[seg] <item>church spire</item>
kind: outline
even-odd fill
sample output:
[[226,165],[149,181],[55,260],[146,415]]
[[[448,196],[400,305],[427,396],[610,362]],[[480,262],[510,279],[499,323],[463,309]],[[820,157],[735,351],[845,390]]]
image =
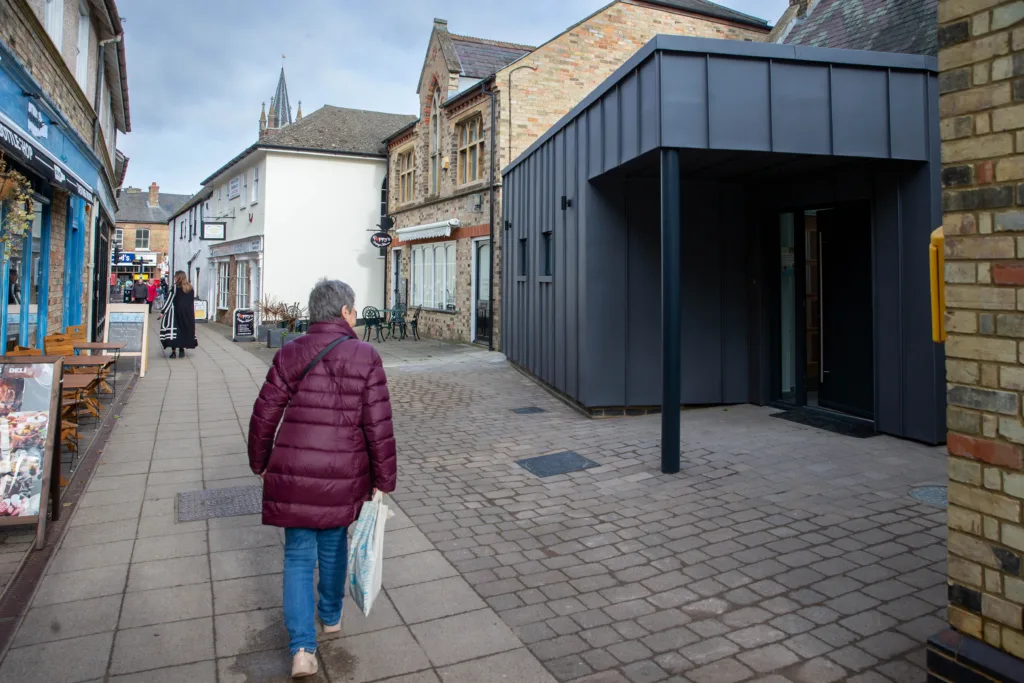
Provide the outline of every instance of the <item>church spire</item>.
[[292,115],[283,65],[282,65],[276,90],[272,101],[273,107],[273,113],[270,118],[270,128],[282,128],[293,123]]
[[259,120],[259,136],[261,140],[264,137],[266,132],[267,126],[266,103],[265,102],[261,104],[261,114]]
[[296,122],[300,121],[302,118],[301,100],[299,100],[298,103],[298,107],[296,117]]

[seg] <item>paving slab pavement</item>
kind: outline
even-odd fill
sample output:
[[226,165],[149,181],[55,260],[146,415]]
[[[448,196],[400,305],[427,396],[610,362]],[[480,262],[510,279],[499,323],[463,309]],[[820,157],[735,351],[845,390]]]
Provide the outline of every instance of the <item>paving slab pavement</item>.
[[[9,651],[0,663],[0,681],[38,682],[131,681],[263,682],[289,680],[290,661],[281,608],[283,531],[261,525],[258,514],[178,524],[175,514],[175,497],[178,492],[258,483],[247,467],[245,437],[250,411],[267,369],[265,361],[201,326],[201,347],[183,360],[170,361],[153,349],[150,367],[108,443],[60,547],[38,587]],[[477,594],[399,508],[385,539],[389,559],[396,566],[369,619],[362,616],[350,601],[344,611],[342,636],[321,637],[321,674],[314,680],[359,683],[374,681],[471,681],[483,670],[495,680],[548,683],[554,680],[515,634]]]
[[[408,345],[388,370],[400,456],[398,515],[389,526],[384,591],[370,620],[346,606],[342,636],[321,642],[321,681],[461,682],[524,681],[724,683],[756,680],[783,683],[922,681],[925,638],[945,626],[945,512],[909,498],[911,486],[945,482],[945,451],[885,437],[854,439],[771,418],[772,410],[750,406],[683,411],[683,472],[669,476],[658,472],[658,416],[597,420],[582,417],[507,365],[500,355],[459,348]],[[285,681],[288,661],[280,609],[282,533],[249,516],[179,524],[173,518],[176,492],[256,481],[244,471],[244,433],[268,361],[226,338],[213,325],[199,327],[201,347],[182,362],[154,358],[110,444],[12,647],[0,665],[0,680],[37,681]],[[597,468],[541,479],[517,466],[518,459],[569,449],[597,462]],[[518,416],[513,407],[541,407],[546,412]]]

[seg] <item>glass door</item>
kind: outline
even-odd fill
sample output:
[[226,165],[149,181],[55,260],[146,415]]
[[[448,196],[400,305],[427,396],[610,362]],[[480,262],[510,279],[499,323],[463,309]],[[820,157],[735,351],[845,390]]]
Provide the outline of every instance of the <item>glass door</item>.
[[798,406],[806,405],[806,338],[805,216],[804,212],[786,212],[778,214],[777,227],[777,251],[774,260],[777,275],[776,352],[774,399],[782,403]]
[[491,245],[489,240],[474,241],[476,274],[474,279],[476,284],[474,294],[475,319],[474,342],[481,343],[490,343],[492,333],[492,314],[490,296]]

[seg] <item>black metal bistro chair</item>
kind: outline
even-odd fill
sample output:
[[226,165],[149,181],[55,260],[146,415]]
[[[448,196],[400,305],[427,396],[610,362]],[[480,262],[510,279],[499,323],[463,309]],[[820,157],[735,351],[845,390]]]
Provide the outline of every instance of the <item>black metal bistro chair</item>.
[[422,307],[417,307],[414,313],[412,318],[406,322],[407,326],[411,330],[412,334],[414,340],[419,340],[418,331],[418,318],[422,310]]
[[385,341],[383,334],[384,330],[384,324],[383,319],[379,310],[371,306],[363,308],[362,315],[364,322],[364,335],[363,340],[368,341],[371,330],[375,330],[376,336],[376,340],[381,342]]
[[406,317],[407,311],[403,305],[397,305],[392,309],[392,313],[388,324],[388,328],[390,336],[393,340],[398,335],[398,340],[404,340],[406,337],[407,322]]

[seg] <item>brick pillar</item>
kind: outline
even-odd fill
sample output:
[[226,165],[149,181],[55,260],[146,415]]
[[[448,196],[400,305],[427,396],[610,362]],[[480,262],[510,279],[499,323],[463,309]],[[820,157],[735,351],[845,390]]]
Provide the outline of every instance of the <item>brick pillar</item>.
[[64,331],[62,325],[65,258],[65,243],[67,220],[67,207],[69,195],[61,190],[54,190],[51,206],[49,295],[47,322],[47,334],[58,334]]
[[939,0],[940,117],[947,296],[947,356],[949,481],[948,536],[949,622],[953,629],[930,640],[929,667],[938,680],[965,680],[965,671],[950,679],[950,666],[976,671],[984,667],[1022,667],[1004,679],[1024,674],[1024,631],[1021,624],[1024,600],[1022,503],[1024,499],[1024,423],[1021,418],[1024,366],[1024,26],[1024,2],[1017,0]]

